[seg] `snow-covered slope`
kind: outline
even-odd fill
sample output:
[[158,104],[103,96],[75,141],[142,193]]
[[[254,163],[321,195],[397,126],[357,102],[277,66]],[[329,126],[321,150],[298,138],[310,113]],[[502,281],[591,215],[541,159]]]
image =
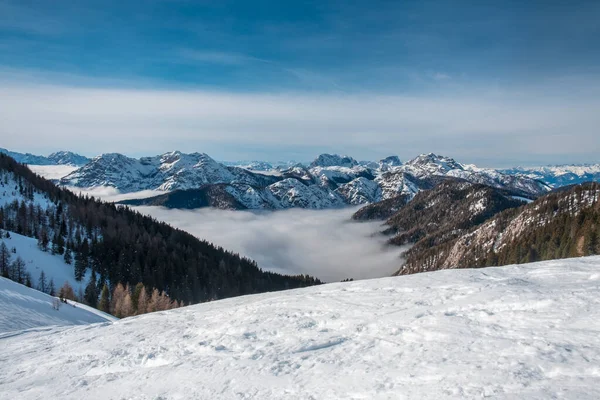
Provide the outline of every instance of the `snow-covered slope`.
[[[46,327],[45,329],[36,329],[32,332],[46,332],[50,330],[49,326],[81,325],[102,322],[115,321],[117,319],[96,309],[69,300],[67,305],[61,302],[58,310],[52,308],[56,298],[7,279],[0,277],[0,342],[8,337],[18,336],[27,332],[22,330]],[[5,395],[0,394],[0,399]]]
[[[66,281],[70,284],[76,294],[80,291],[84,290],[91,276],[91,272],[88,269],[80,282],[76,281],[74,275],[74,269],[73,265],[66,264],[62,255],[52,255],[49,251],[47,252],[40,250],[37,244],[37,239],[24,236],[10,231],[10,238],[1,238],[0,243],[4,242],[11,252],[11,260],[14,261],[17,257],[21,257],[26,263],[26,270],[31,274],[32,282],[32,287],[38,287],[38,282],[41,272],[45,273],[47,284],[51,279],[53,280],[57,291]],[[12,252],[13,248],[15,252]]]
[[496,268],[442,271],[403,277],[333,284],[305,289],[236,298],[84,327],[58,328],[1,339],[0,356],[1,398],[122,399],[332,399],[465,398],[536,399],[559,398],[600,399],[600,256]]
[[506,174],[520,176],[544,181],[553,187],[559,187],[573,184],[577,184],[590,181],[600,182],[600,164],[593,164],[591,165],[566,165],[526,168],[518,167],[500,171]]
[[68,165],[28,165],[29,169],[39,175],[45,178],[52,181],[57,181],[73,172],[80,167]]
[[160,190],[164,191],[194,189],[209,184],[232,183],[238,183],[256,186],[265,186],[278,180],[266,175],[255,174],[242,168],[224,166],[203,153],[186,154],[176,151],[153,157],[146,157],[139,159],[131,158],[116,153],[104,154],[95,158],[88,164],[61,179],[60,184],[86,188],[104,186],[114,187],[122,192],[132,192],[144,190]]

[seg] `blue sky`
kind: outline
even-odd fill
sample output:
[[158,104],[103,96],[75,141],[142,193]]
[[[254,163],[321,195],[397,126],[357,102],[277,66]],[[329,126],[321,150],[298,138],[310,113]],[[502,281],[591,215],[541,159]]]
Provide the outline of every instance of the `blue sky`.
[[[594,139],[600,70],[600,1],[576,1],[300,1],[296,2],[151,0],[143,1],[48,1],[0,0],[0,88],[10,109],[0,113],[14,124],[1,128],[3,147],[44,152],[63,146],[87,154],[112,150],[134,155],[163,152],[177,147],[183,150],[205,151],[217,158],[309,159],[323,151],[347,152],[358,158],[374,158],[395,152],[404,158],[432,150],[479,164],[567,162],[598,162],[599,139]],[[32,108],[27,119],[26,104],[47,95],[78,103],[76,116],[65,106]],[[206,124],[211,115],[200,111],[195,121],[194,110],[209,102],[212,95],[221,107],[214,115],[222,115]],[[131,115],[106,109],[113,95],[116,103],[131,98]],[[381,103],[408,107],[410,114],[397,116],[393,107],[378,120]],[[451,118],[438,108],[455,110],[462,121],[468,121],[472,110],[476,123],[449,123]],[[259,104],[267,109],[254,110],[262,119],[240,113],[233,107],[252,108]],[[583,150],[564,145],[570,139],[587,144]],[[176,111],[178,102],[187,102],[188,113],[182,115]],[[144,129],[151,140],[140,146],[139,137]],[[274,114],[267,113],[274,104],[283,109]],[[144,117],[161,120],[145,126]],[[89,137],[84,141],[77,140],[76,131]],[[511,143],[521,143],[510,157]],[[488,125],[481,114],[493,113]],[[331,121],[319,112],[331,111]],[[411,118],[422,111],[422,118]]]

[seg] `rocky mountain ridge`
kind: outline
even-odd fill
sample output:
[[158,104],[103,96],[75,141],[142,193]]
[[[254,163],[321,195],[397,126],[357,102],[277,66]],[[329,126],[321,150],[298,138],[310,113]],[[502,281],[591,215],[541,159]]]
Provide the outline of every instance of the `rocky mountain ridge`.
[[0,147],[0,153],[6,154],[20,163],[36,165],[61,165],[82,166],[86,164],[91,160],[88,158],[69,151],[60,151],[52,153],[47,156],[36,155],[29,153],[22,153],[10,151]]
[[[157,156],[137,159],[117,154],[106,154],[94,158],[91,162],[63,178],[60,183],[67,186],[86,187],[111,186],[122,192],[132,192],[144,190],[161,190],[166,192],[183,191],[176,194],[179,204],[200,204],[192,197],[211,192],[219,196],[221,200],[207,203],[230,209],[282,209],[294,207],[321,209],[373,203],[403,195],[409,200],[422,190],[433,188],[443,177],[454,178],[508,190],[525,197],[534,198],[548,191],[549,187],[541,182],[529,178],[506,175],[494,170],[462,165],[451,158],[430,154],[424,154],[404,164],[394,155],[369,166],[350,157],[327,154],[320,155],[308,166],[296,165],[271,174],[266,174],[234,166],[226,166],[201,153],[186,154],[175,151]],[[136,204],[173,203],[168,201],[169,195],[140,200]],[[219,187],[209,191],[206,186],[219,185]]]

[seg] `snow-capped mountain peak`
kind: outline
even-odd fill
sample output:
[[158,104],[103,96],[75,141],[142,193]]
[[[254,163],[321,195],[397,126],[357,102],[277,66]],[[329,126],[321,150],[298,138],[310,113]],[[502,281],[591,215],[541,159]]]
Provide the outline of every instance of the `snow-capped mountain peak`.
[[310,165],[310,167],[331,167],[335,166],[352,168],[359,165],[359,162],[353,158],[348,156],[342,156],[335,154],[326,154],[326,153],[318,156]]

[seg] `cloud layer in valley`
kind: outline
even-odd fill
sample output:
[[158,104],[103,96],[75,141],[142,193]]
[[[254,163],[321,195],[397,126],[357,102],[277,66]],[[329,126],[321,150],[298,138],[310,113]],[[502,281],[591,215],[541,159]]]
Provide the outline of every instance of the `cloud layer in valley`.
[[389,276],[400,266],[402,248],[386,245],[384,236],[378,234],[381,222],[360,223],[351,221],[350,217],[357,208],[349,208],[334,210],[306,210],[296,209],[273,212],[228,211],[212,209],[186,210],[170,210],[160,207],[136,207],[137,210],[189,232],[198,237],[253,259],[264,269],[287,274],[308,274],[329,282],[350,278],[359,279]]

